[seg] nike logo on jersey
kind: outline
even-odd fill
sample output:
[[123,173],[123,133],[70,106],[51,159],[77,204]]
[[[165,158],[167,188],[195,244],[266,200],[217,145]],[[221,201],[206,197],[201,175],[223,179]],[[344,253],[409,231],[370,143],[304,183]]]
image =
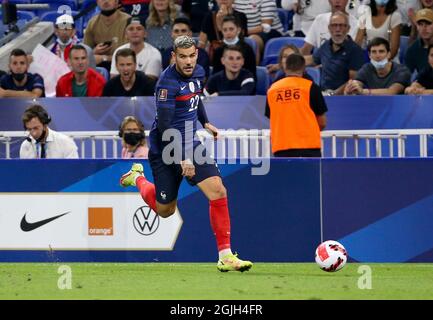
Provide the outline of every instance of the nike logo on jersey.
[[181,86],[180,89],[183,90],[187,87],[185,86]]
[[67,212],[50,218],[31,223],[26,220],[26,213],[24,216],[21,221],[21,227],[22,231],[27,232],[34,230],[48,223],[65,215],[71,212]]

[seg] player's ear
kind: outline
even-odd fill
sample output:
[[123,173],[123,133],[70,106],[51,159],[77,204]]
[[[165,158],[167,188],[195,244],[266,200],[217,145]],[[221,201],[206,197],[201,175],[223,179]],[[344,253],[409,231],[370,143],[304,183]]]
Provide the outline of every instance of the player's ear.
[[177,54],[173,51],[171,51],[171,55],[172,59],[175,59],[176,55]]

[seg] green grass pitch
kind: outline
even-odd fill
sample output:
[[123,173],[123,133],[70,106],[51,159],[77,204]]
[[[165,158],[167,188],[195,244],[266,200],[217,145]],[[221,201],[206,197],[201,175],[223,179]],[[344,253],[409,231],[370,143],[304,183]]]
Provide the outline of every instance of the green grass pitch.
[[[208,263],[54,263],[1,263],[0,268],[0,299],[166,299],[170,300],[183,299],[208,299],[212,300],[251,299],[276,300],[283,299],[433,299],[433,264],[362,264],[349,263],[341,270],[335,273],[327,273],[320,270],[314,263],[256,263],[248,273],[221,273],[217,271],[216,264]],[[371,267],[371,288],[359,289],[358,284],[368,287],[368,281],[361,277],[366,276],[359,267],[365,265]],[[59,266],[69,266],[72,275],[70,279],[71,289],[59,289],[58,285],[67,286],[67,273]]]

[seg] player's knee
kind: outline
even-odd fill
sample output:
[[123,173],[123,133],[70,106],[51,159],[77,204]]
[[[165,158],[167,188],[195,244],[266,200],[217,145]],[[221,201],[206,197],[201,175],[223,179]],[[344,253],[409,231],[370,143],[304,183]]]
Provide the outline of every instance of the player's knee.
[[158,215],[163,218],[167,218],[174,214],[176,210],[176,206],[172,207],[173,206],[166,206],[168,207],[163,207],[158,209]]
[[213,191],[214,196],[212,197],[215,199],[219,199],[228,197],[227,196],[227,191],[223,184],[221,182],[220,184],[216,185]]

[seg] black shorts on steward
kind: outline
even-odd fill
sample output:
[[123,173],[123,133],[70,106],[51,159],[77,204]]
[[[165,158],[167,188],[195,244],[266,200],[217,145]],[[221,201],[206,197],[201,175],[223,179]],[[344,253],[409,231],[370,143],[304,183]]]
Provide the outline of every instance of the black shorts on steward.
[[[148,158],[152,171],[156,192],[156,198],[159,203],[164,204],[168,204],[177,198],[179,188],[183,178],[182,173],[182,169],[180,164],[170,164],[168,165],[163,162],[161,154],[153,154],[149,152]],[[186,179],[189,184],[193,186],[210,177],[221,175],[214,159],[210,158],[206,158],[205,164],[197,164],[194,158],[193,162],[195,169],[195,176]]]

